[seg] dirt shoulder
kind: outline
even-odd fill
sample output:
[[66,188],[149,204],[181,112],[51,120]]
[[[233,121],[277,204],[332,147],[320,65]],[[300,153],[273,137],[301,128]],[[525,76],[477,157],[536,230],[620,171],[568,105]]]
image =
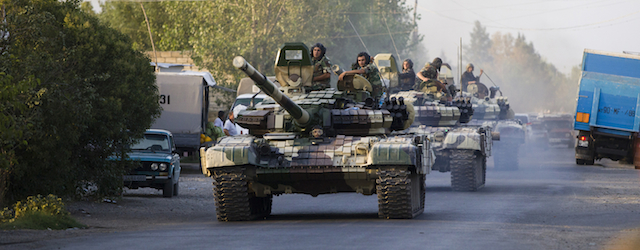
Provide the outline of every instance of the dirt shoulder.
[[202,221],[204,217],[208,220],[216,221],[212,188],[212,182],[210,178],[202,175],[197,165],[184,163],[179,186],[179,195],[172,198],[162,198],[162,191],[149,188],[131,189],[125,189],[123,196],[118,199],[95,202],[91,201],[78,201],[66,203],[67,209],[77,221],[88,226],[83,229],[53,230],[0,230],[0,247],[51,239],[82,236],[88,234],[138,230],[168,224]]

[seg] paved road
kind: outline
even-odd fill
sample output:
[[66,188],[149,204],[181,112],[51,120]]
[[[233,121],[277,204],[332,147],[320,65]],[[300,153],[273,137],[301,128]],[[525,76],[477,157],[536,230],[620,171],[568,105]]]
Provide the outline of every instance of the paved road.
[[490,159],[486,188],[474,193],[452,192],[449,186],[450,174],[435,172],[427,176],[427,192],[425,213],[414,220],[382,220],[377,218],[377,197],[354,194],[338,194],[315,197],[300,195],[285,195],[274,198],[273,216],[261,221],[222,223],[203,217],[202,222],[173,224],[143,231],[109,233],[41,242],[45,249],[298,249],[603,249],[611,240],[640,228],[640,171],[610,162],[594,166],[576,166],[572,149],[554,148],[543,151],[523,151],[520,170],[508,172],[494,171]]

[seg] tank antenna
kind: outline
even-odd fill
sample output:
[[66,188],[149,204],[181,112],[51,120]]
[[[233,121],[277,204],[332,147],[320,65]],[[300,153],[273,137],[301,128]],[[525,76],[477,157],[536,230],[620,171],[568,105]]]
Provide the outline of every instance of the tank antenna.
[[[485,74],[487,78],[491,81],[494,86],[498,87],[493,81],[488,75],[488,73],[487,75],[485,71],[484,75]],[[503,95],[500,89],[498,88],[498,92],[499,91],[501,96]]]
[[[367,53],[367,54],[371,55],[371,54],[363,41],[361,37],[354,26],[350,20],[350,18],[348,18],[348,20],[351,26],[359,39],[364,47]],[[382,84],[384,88],[384,77],[380,73],[378,70],[378,74],[381,79],[382,81],[383,79],[383,83]],[[387,98],[391,97],[390,96],[389,89],[385,90]],[[375,60],[373,60],[370,62],[375,64]],[[378,65],[374,65],[377,67],[378,67]]]

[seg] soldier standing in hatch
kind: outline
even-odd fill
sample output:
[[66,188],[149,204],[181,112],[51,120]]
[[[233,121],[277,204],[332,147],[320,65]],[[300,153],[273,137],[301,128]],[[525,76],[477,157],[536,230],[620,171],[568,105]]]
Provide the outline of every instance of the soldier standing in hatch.
[[473,73],[474,68],[473,64],[469,63],[467,66],[466,70],[461,77],[462,91],[467,91],[467,86],[470,84],[475,84],[479,82],[479,79],[483,73],[483,71],[481,68],[480,73],[476,78]]
[[330,61],[326,56],[326,48],[320,43],[316,43],[311,49],[311,55],[313,59],[314,68],[313,77],[313,85],[306,90],[308,91],[325,89],[330,87],[330,75],[331,65]]
[[398,91],[402,91],[409,90],[415,85],[416,75],[413,69],[413,63],[411,59],[407,59],[403,61],[403,67],[402,71],[403,72],[398,75],[399,81]]
[[362,76],[368,80],[371,84],[373,89],[372,94],[373,98],[379,98],[382,94],[384,92],[384,88],[380,79],[379,71],[375,65],[372,61],[368,53],[364,52],[360,52],[357,56],[357,63],[352,65],[352,70],[343,72],[339,77],[339,80],[343,80],[345,75],[353,75],[358,74]]

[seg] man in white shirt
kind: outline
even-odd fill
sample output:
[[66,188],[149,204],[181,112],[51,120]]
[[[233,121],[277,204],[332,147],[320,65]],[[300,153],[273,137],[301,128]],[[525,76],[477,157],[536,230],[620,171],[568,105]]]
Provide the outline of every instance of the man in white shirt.
[[214,126],[218,127],[223,128],[224,124],[222,119],[224,118],[224,111],[219,111],[218,113],[218,117],[216,118],[214,122]]
[[228,136],[233,136],[238,135],[238,131],[234,122],[234,113],[235,112],[231,111],[229,113],[229,118],[225,121],[223,129],[224,133]]

